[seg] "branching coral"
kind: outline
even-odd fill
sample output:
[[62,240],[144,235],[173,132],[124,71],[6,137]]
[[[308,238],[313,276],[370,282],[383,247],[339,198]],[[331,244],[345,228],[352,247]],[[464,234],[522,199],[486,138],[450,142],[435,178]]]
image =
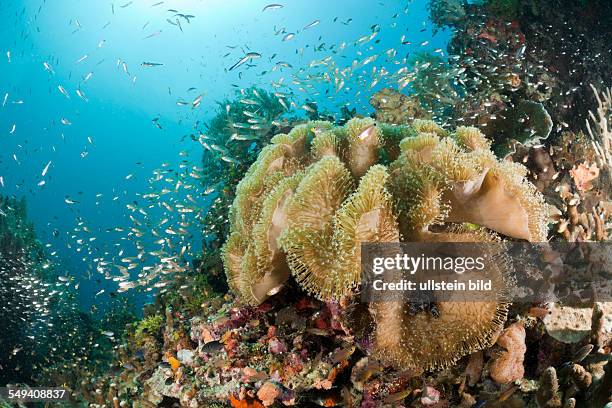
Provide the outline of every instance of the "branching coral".
[[597,112],[597,116],[591,111],[588,113],[591,120],[586,122],[587,129],[593,145],[598,157],[599,165],[602,166],[612,167],[612,88],[607,88],[600,94],[592,84],[591,86],[598,102]]
[[[288,134],[277,135],[261,153],[239,185],[231,213],[232,233],[223,250],[226,271],[231,287],[245,302],[256,305],[276,293],[291,274],[303,289],[322,300],[340,299],[352,294],[361,281],[361,243],[409,241],[499,243],[499,234],[537,242],[546,238],[547,208],[540,194],[524,180],[525,170],[522,166],[498,161],[490,149],[490,144],[481,132],[474,128],[459,128],[452,135],[433,122],[417,119],[409,126],[378,125],[371,119],[353,119],[340,129],[326,122],[312,122],[296,127]],[[375,303],[370,308],[376,324],[374,354],[386,362],[426,369],[444,367],[464,355],[487,346],[505,320],[507,305],[503,291],[506,286],[505,265],[501,262],[486,271],[499,290],[497,298],[481,302],[445,301],[437,305],[438,318],[426,313],[414,313],[408,304],[397,302]],[[422,332],[433,332],[434,336],[422,336]],[[490,248],[491,256],[500,255]]]

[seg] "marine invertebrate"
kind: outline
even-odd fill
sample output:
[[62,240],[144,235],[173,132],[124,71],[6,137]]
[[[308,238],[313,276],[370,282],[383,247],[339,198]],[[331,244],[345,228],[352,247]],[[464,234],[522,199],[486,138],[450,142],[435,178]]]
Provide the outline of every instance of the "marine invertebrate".
[[[496,298],[487,300],[443,301],[436,303],[436,314],[425,311],[415,313],[409,303],[393,301],[374,302],[369,307],[376,325],[374,335],[373,355],[386,363],[419,370],[442,369],[449,366],[463,356],[490,346],[495,334],[502,328],[506,318],[508,303],[504,296],[503,290],[499,290]],[[422,232],[418,236],[419,240],[425,240],[435,242],[477,242],[482,243],[495,242],[495,237],[485,233],[464,229],[445,233]],[[487,274],[498,288],[505,288],[505,271],[501,265],[492,265]]]
[[586,121],[586,126],[594,148],[595,148],[600,167],[605,165],[609,168],[612,167],[612,88],[605,89],[600,93],[591,83],[591,88],[595,95],[598,104],[596,114],[589,110],[589,118],[591,119]]
[[289,264],[297,280],[306,289],[320,298],[334,298],[346,294],[360,282],[361,271],[360,258],[361,242],[390,242],[398,240],[397,226],[391,208],[390,197],[383,187],[387,177],[385,167],[376,165],[370,168],[362,178],[356,190],[349,196],[351,184],[350,175],[339,160],[334,157],[327,157],[316,163],[309,173],[310,179],[305,178],[288,210],[289,226],[281,241],[288,254]]
[[540,386],[536,394],[536,400],[540,408],[559,408],[563,405],[559,393],[559,384],[556,371],[554,367],[548,367],[542,374],[540,378]]
[[[378,160],[378,149],[383,135],[371,119],[353,119],[342,128],[334,130],[329,122],[312,122],[296,127],[288,135],[280,134],[274,137],[271,144],[265,148],[238,187],[231,215],[233,231],[224,248],[224,260],[230,286],[249,303],[261,303],[289,277],[289,268],[306,289],[321,298],[340,296],[359,282],[359,265],[354,255],[360,243],[378,234],[384,239],[394,232],[390,200],[384,189],[385,168],[373,166]],[[360,177],[361,181],[357,189],[353,180]],[[342,273],[346,270],[355,271],[350,273]]]
[[602,241],[608,238],[611,210],[610,203],[610,183],[609,172],[606,165],[601,164],[594,146],[588,136],[582,133],[565,132],[549,148],[530,148],[520,147],[513,156],[516,161],[521,160],[530,170],[530,179],[534,184],[546,197],[546,201],[555,206],[558,214],[554,216],[558,221],[555,230],[558,239],[574,242],[579,241]]
[[229,235],[228,210],[235,197],[236,186],[249,167],[255,160],[263,147],[267,145],[274,134],[284,127],[282,115],[287,112],[287,104],[283,98],[277,97],[260,88],[253,87],[236,92],[234,98],[225,100],[219,103],[217,113],[193,139],[198,141],[204,149],[201,171],[194,168],[194,173],[199,174],[210,201],[210,206],[206,212],[202,221],[204,237],[203,252],[197,266],[206,275],[211,286],[220,292],[227,289],[224,280],[220,247]]
[[[326,122],[311,122],[274,137],[271,145],[265,147],[238,187],[231,213],[232,233],[224,247],[225,268],[231,288],[247,303],[258,304],[275,294],[291,273],[302,288],[321,299],[339,299],[351,294],[361,279],[360,246],[361,242],[385,242],[410,241],[499,243],[499,234],[532,241],[544,240],[546,236],[547,207],[538,192],[524,180],[525,172],[522,166],[498,161],[490,150],[490,144],[478,129],[461,127],[451,134],[430,120],[414,120],[411,126],[377,125],[372,119],[353,119],[341,128]],[[437,306],[439,317],[415,312],[403,302],[386,302],[370,306],[376,325],[373,354],[387,362],[424,369],[444,367],[464,355],[487,346],[505,320],[507,303],[502,289],[506,287],[504,263],[500,262],[487,271],[499,291],[497,298],[480,302],[441,302]],[[424,338],[423,331],[435,334]],[[490,256],[500,256],[494,248]],[[478,227],[465,227],[466,222]]]
[[553,128],[553,123],[550,115],[542,103],[526,100],[521,100],[514,106],[508,107],[494,120],[488,125],[490,134],[494,137],[496,144],[495,150],[502,156],[512,150],[512,144],[518,142],[526,146],[531,146],[539,144],[550,135]]
[[524,374],[524,368],[523,364],[527,348],[525,344],[525,329],[523,325],[519,323],[514,323],[504,330],[498,338],[496,343],[505,349],[501,353],[495,356],[490,366],[490,374],[492,379],[499,384],[503,384],[510,383],[523,378]]
[[505,235],[531,241],[542,241],[546,239],[548,208],[542,197],[531,184],[525,181],[526,171],[521,165],[498,161],[488,148],[489,144],[481,133],[475,128],[459,128],[453,138],[440,138],[444,133],[443,129],[428,128],[418,123],[414,125],[429,133],[420,133],[417,137],[404,139],[400,145],[403,154],[391,165],[390,191],[393,195],[403,199],[397,204],[400,220],[409,219],[407,223],[400,222],[401,232],[407,236],[420,234],[431,225],[447,222],[467,222],[483,226]]
[[377,121],[392,124],[409,124],[415,119],[427,119],[431,116],[420,106],[419,99],[415,96],[407,96],[396,90],[391,88],[384,88],[372,96],[369,101],[370,105],[375,108],[375,117]]

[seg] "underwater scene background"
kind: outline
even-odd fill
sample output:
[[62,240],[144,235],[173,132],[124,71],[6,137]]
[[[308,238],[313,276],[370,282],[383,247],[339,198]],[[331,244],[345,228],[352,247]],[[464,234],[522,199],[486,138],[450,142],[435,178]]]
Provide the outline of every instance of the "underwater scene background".
[[[498,242],[605,243],[610,240],[612,141],[612,3],[607,0],[448,0],[356,1],[142,0],[108,1],[0,1],[0,387],[62,387],[69,391],[69,402],[21,403],[0,399],[0,406],[181,407],[612,407],[612,299],[595,299],[579,306],[552,302],[511,302],[500,293],[497,300],[460,306],[445,302],[360,302],[361,242]],[[599,268],[610,273],[609,258]]]

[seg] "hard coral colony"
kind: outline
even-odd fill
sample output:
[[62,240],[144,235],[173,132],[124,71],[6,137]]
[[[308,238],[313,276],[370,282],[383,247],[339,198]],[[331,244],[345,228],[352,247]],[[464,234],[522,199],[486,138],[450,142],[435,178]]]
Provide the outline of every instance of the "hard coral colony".
[[[223,250],[225,268],[231,288],[246,303],[256,306],[277,293],[291,275],[305,291],[324,301],[343,301],[356,295],[361,279],[361,242],[497,242],[504,236],[535,242],[546,240],[548,209],[541,194],[525,179],[526,169],[521,165],[498,160],[490,150],[490,143],[477,128],[461,127],[451,134],[431,121],[416,119],[412,125],[392,126],[369,119],[354,118],[341,128],[326,122],[311,122],[295,127],[290,133],[276,135],[269,146],[265,147],[238,187],[231,215],[231,235]],[[495,302],[441,302],[436,319],[427,313],[411,314],[408,305],[400,302],[375,302],[370,305],[370,312],[375,322],[373,355],[393,365],[419,369],[444,368],[462,356],[490,345],[495,334],[505,323],[508,304],[501,293]],[[503,282],[505,271],[500,267],[492,274]]]

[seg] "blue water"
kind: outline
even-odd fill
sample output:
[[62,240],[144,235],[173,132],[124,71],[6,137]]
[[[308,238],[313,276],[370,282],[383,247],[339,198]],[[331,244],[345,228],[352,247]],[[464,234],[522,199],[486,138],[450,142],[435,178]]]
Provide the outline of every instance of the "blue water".
[[[126,239],[126,233],[106,232],[117,227],[128,229],[133,226],[126,204],[146,204],[142,197],[149,189],[148,179],[163,163],[175,170],[183,159],[191,166],[200,166],[203,148],[186,136],[204,129],[203,124],[214,116],[220,100],[233,97],[235,90],[255,85],[272,91],[271,82],[283,81],[283,92],[292,93],[297,107],[307,99],[316,100],[320,108],[336,114],[345,103],[364,114],[371,112],[367,99],[379,88],[396,85],[382,81],[370,89],[349,77],[343,91],[336,93],[332,84],[300,83],[293,75],[303,78],[310,62],[330,56],[340,69],[351,67],[353,61],[394,48],[399,56],[446,47],[448,33],[433,34],[424,1],[332,1],[290,0],[283,9],[261,11],[270,2],[245,0],[167,1],[155,6],[158,0],[110,2],[104,1],[25,1],[0,2],[0,99],[8,92],[6,105],[0,108],[0,175],[3,179],[0,194],[27,197],[29,215],[59,274],[71,276],[81,282],[79,294],[84,310],[95,304],[103,308],[117,284],[96,270],[97,260],[136,254],[132,242]],[[251,49],[263,57],[232,71],[226,70]],[[359,38],[371,34],[375,24],[381,25],[376,44],[353,45]],[[189,22],[181,19],[181,28],[166,21],[175,14],[169,8],[193,16]],[[202,240],[195,226],[189,239],[191,253],[196,255]],[[314,47],[323,43],[327,45],[347,43],[343,52],[315,51]],[[379,58],[363,70],[370,70],[374,65],[394,72],[401,67]],[[298,35],[286,42],[274,30],[283,28]],[[200,94],[203,102],[197,107],[176,105],[179,100],[191,102]],[[286,61],[294,67],[270,71],[277,61]],[[303,31],[302,27],[316,19],[321,23]],[[142,67],[143,61],[164,64],[156,67]],[[304,110],[294,109],[290,116],[304,116]],[[40,176],[48,161],[52,162],[45,177]],[[402,34],[412,45],[400,45]],[[201,197],[201,205],[204,210],[209,202]],[[62,86],[70,97],[63,95],[57,86]],[[67,205],[66,198],[77,203]],[[95,296],[103,288],[106,293]]]

